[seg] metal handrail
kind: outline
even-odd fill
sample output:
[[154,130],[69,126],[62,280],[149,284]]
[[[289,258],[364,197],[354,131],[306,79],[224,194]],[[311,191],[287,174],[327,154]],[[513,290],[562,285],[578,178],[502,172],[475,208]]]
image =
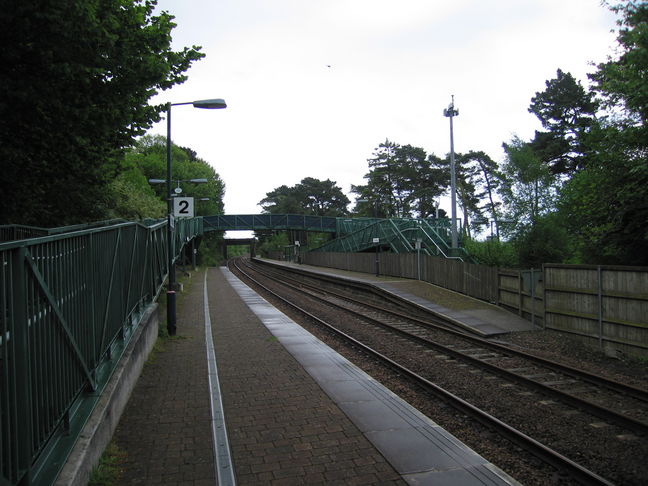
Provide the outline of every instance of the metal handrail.
[[[52,484],[80,429],[145,311],[159,294],[167,275],[166,221],[145,224],[124,222],[107,226],[68,227],[70,231],[0,244],[0,484],[21,485]],[[187,241],[202,233],[202,219],[176,220],[175,248],[179,253]]]

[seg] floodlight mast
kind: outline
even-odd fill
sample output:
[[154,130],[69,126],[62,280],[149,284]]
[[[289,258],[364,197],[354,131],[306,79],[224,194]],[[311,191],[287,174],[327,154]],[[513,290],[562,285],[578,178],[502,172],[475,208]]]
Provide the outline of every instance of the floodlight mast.
[[456,212],[456,173],[454,148],[453,131],[453,117],[458,116],[459,112],[454,108],[454,95],[451,95],[452,99],[448,108],[443,110],[444,116],[448,117],[450,121],[450,159],[451,181],[451,248],[457,248],[458,244]]

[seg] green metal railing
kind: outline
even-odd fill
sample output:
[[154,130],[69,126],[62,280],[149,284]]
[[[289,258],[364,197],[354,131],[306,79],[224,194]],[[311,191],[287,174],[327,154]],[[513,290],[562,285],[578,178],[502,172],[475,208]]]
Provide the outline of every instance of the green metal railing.
[[108,226],[117,224],[127,221],[122,219],[112,219],[103,221],[52,228],[46,228],[21,225],[0,225],[0,243],[6,242],[52,235]]
[[378,245],[395,253],[408,253],[416,251],[417,242],[420,244],[420,251],[424,254],[464,260],[471,260],[464,248],[451,248],[449,243],[450,239],[450,224],[448,219],[429,220],[421,219],[398,219],[356,218],[350,219],[338,218],[337,238],[312,251],[323,252],[358,252],[370,250],[376,247],[375,238],[379,240]]
[[[124,223],[45,236],[0,244],[0,485],[39,485],[52,484],[128,341],[136,328],[144,311],[160,292],[167,273],[166,222],[150,222],[146,224]],[[176,220],[174,247],[178,253],[191,238],[202,233],[202,220]],[[18,234],[27,234],[23,227]]]

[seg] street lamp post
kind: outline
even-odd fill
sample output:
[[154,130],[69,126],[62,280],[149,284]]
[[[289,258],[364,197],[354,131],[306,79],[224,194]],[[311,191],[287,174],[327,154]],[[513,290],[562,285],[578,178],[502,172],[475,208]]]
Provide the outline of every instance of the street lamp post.
[[227,106],[223,99],[209,99],[207,100],[199,100],[191,102],[175,103],[167,103],[167,177],[166,181],[167,185],[167,255],[168,273],[167,296],[167,328],[168,334],[172,336],[176,334],[176,300],[175,277],[174,257],[172,249],[173,237],[173,214],[172,183],[171,130],[171,107],[175,106],[192,104],[195,108],[214,109],[221,109]]
[[454,107],[454,96],[453,94],[451,103],[447,109],[444,109],[444,116],[448,117],[450,121],[450,158],[451,180],[451,230],[452,248],[457,248],[458,246],[457,228],[456,221],[456,177],[453,132],[453,117],[458,116],[459,112]]

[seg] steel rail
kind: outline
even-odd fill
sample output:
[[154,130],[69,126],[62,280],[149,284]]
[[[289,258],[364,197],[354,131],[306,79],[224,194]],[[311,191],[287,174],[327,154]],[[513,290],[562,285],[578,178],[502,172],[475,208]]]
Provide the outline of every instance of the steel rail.
[[[545,395],[556,399],[606,421],[612,422],[637,434],[648,435],[648,424],[619,413],[594,403],[561,391],[544,384],[481,360],[433,341],[427,338],[421,337],[352,309],[313,294],[308,294],[311,298],[335,307],[365,320],[369,321],[375,325],[396,333],[418,343],[463,361],[506,379],[536,390]],[[331,292],[337,297],[373,310],[379,309],[391,315],[396,314],[386,309]],[[296,290],[300,290],[295,286],[281,281],[266,274],[265,276]],[[318,293],[324,292],[320,289],[304,284]],[[402,316],[408,320],[407,316]]]
[[[411,321],[423,326],[431,327],[483,346],[501,353],[523,358],[572,377],[631,397],[641,401],[648,402],[648,391],[609,379],[544,358],[539,357],[498,343],[451,328],[438,317],[433,318],[436,322],[424,320],[420,318],[354,299],[338,292],[328,290],[326,291],[339,297],[363,305],[372,307],[376,309]],[[300,285],[309,286],[313,289],[322,292],[320,288],[291,279]],[[312,275],[312,278],[317,278],[317,275]]]
[[313,320],[342,338],[353,346],[358,348],[413,380],[419,385],[436,396],[457,409],[469,415],[484,425],[496,431],[514,443],[556,468],[565,472],[584,485],[597,485],[614,486],[611,482],[523,433],[464,400],[433,383],[355,339],[347,334],[276,293],[248,274],[234,260],[233,264],[238,271],[255,284],[284,303],[308,318]]

